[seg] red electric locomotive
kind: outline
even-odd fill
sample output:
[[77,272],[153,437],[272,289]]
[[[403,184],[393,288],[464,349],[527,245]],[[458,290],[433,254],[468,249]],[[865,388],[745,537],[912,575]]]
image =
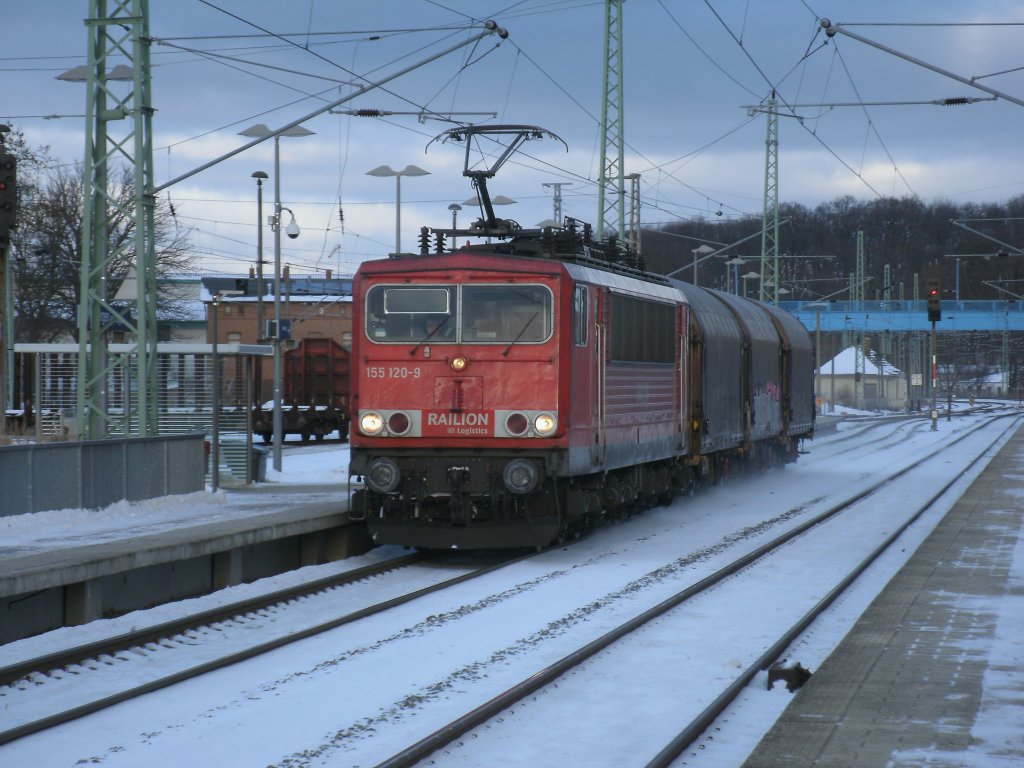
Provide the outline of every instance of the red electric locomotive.
[[498,244],[465,245],[451,253],[427,254],[429,233],[424,234],[420,252],[362,264],[354,279],[351,473],[366,485],[353,494],[349,515],[364,518],[374,541],[426,548],[541,547],[580,532],[605,517],[668,500],[703,477],[715,478],[741,464],[767,465],[795,460],[798,441],[813,431],[813,358],[809,334],[788,314],[738,297],[696,288],[621,263],[616,245],[596,243],[574,226],[530,232],[494,218],[483,180],[477,178],[485,217],[468,231],[434,230],[435,235],[500,236]]

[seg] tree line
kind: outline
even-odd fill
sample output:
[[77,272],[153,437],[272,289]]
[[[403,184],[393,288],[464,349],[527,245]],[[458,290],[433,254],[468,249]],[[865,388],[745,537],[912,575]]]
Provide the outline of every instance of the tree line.
[[[959,296],[961,300],[1012,300],[1024,295],[1024,256],[1016,251],[1024,247],[1024,195],[1003,202],[981,203],[924,202],[911,197],[862,200],[844,196],[812,208],[794,203],[780,205],[780,220],[789,220],[779,230],[780,255],[811,258],[780,258],[781,285],[790,292],[780,298],[811,301],[826,297],[839,301],[850,300],[849,286],[857,264],[857,232],[863,232],[866,301],[886,297],[886,265],[889,273],[888,298],[914,300],[925,298],[928,279],[939,279],[943,300],[956,299],[959,255]],[[1024,392],[1024,334],[980,332],[942,334],[939,391],[968,393],[980,391],[986,378],[1001,371],[1005,353],[1010,392]],[[642,231],[642,254],[647,269],[691,282],[693,250],[706,243],[715,249],[761,232],[761,216],[726,219],[703,217]],[[864,345],[905,371],[912,365],[894,351],[896,344],[882,333],[857,338],[857,334],[822,334],[821,360],[825,361],[852,343]],[[705,287],[726,289],[726,258],[712,257],[698,265],[697,283]],[[737,273],[760,272],[760,235],[724,252],[726,256],[745,258]],[[748,295],[757,299],[759,282],[751,280]],[[986,237],[953,222],[962,222]]]
[[[784,258],[780,260],[781,284],[790,291],[786,299],[812,300],[838,292],[833,298],[847,301],[849,293],[842,293],[856,269],[857,231],[863,232],[865,260],[865,299],[883,298],[885,267],[889,266],[891,298],[914,298],[914,278],[916,274],[919,298],[923,298],[927,279],[939,278],[944,299],[955,299],[957,262],[953,255],[959,255],[960,298],[965,300],[1012,299],[1014,294],[1024,294],[1024,255],[1015,254],[1013,248],[1024,248],[1024,194],[1000,203],[953,203],[945,200],[927,203],[911,197],[857,200],[847,195],[812,208],[794,203],[780,204],[780,220],[789,220],[779,230],[779,254],[790,257],[833,257],[829,258]],[[648,269],[664,274],[685,267],[677,276],[686,281],[692,280],[692,250],[706,242],[716,249],[761,231],[761,216],[722,219],[697,218],[642,231],[642,252]],[[711,258],[698,265],[698,283],[703,286],[725,288],[725,259]],[[759,271],[761,239],[758,235],[725,253],[747,259],[740,272]],[[962,220],[994,241],[959,226],[953,222]],[[754,296],[755,280],[749,287]]]

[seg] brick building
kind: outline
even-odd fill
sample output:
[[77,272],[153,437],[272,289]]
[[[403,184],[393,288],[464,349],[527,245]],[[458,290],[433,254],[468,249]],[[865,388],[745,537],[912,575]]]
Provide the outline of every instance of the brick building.
[[[351,348],[352,318],[352,278],[297,277],[282,280],[281,312],[282,336],[297,342],[306,338],[330,338],[347,349]],[[219,293],[223,296],[216,304],[218,336],[218,343],[236,342],[247,344],[256,344],[269,337],[274,317],[274,300],[271,280],[263,279],[268,289],[261,298],[255,278],[203,277],[203,300],[207,307],[207,341],[212,343],[212,314],[214,310],[213,298]]]
[[[282,338],[286,339],[286,349],[306,339],[330,339],[350,351],[352,336],[352,278],[289,277],[281,281],[282,291],[280,303]],[[274,303],[271,280],[263,279],[267,291],[261,297],[256,278],[204,277],[202,281],[202,299],[206,305],[206,325],[207,343],[213,343],[213,327],[217,329],[217,343],[259,344],[265,342],[273,333]],[[256,373],[257,398],[264,401],[272,391],[272,366],[269,359],[259,362]],[[216,303],[212,300],[219,294],[221,298]],[[216,311],[216,324],[212,319]]]

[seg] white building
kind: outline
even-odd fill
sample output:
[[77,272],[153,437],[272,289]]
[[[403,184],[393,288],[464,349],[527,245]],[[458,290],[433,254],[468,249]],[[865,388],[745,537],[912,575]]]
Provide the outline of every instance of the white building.
[[831,360],[824,364],[819,371],[817,389],[820,405],[827,405],[831,400],[835,405],[868,410],[900,410],[906,408],[907,382],[903,373],[873,351],[865,355],[859,346],[852,346],[843,350]]

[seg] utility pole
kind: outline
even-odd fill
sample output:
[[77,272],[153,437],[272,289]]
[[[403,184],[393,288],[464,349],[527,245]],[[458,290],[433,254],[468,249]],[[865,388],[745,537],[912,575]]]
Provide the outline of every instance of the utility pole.
[[780,279],[778,259],[779,253],[778,155],[779,134],[778,129],[778,102],[774,89],[764,105],[748,107],[748,114],[752,115],[763,111],[767,117],[763,212],[763,226],[762,230],[760,300],[764,302],[778,303]]
[[0,298],[3,302],[3,313],[0,319],[0,436],[6,432],[6,409],[13,407],[14,322],[13,277],[10,255],[10,230],[16,226],[17,208],[17,161],[15,156],[7,153],[5,146],[5,136],[11,129],[6,125],[0,125]]
[[[881,402],[887,403],[885,392],[885,378],[883,368],[885,362],[893,360],[892,350],[890,345],[891,335],[887,332],[881,332],[879,336],[878,355],[878,364],[879,378],[878,383],[879,398]],[[891,269],[890,264],[886,263],[883,270],[883,280],[882,299],[886,306],[890,307],[891,293]]]
[[938,279],[928,279],[927,315],[931,325],[931,349],[932,385],[931,431],[937,431],[938,412],[937,407],[937,390],[938,386],[937,369],[936,338],[936,322],[941,320],[941,291]]
[[627,232],[627,244],[632,251],[638,255],[642,253],[641,244],[641,224],[640,211],[641,207],[640,188],[640,173],[634,173],[627,175],[630,183],[628,227]]
[[563,222],[562,203],[562,187],[572,185],[572,182],[550,182],[541,184],[545,189],[549,188],[553,190],[553,220],[556,226],[561,227]]
[[930,415],[931,419],[931,431],[937,431],[938,412],[937,409],[937,390],[938,386],[937,371],[936,330],[936,323],[934,319],[931,323],[931,361],[932,401],[931,411]]
[[603,96],[601,118],[601,143],[600,147],[602,162],[598,184],[598,216],[596,234],[598,238],[603,238],[607,229],[613,229],[620,241],[625,239],[624,108],[623,90],[622,17],[623,0],[605,0],[605,22]]
[[[862,310],[865,299],[865,257],[864,232],[859,229],[856,233],[856,251],[855,272],[851,298],[855,303],[857,311]],[[863,343],[864,335],[857,333],[855,341],[858,355],[862,355],[861,362],[863,366]],[[859,388],[862,394],[865,389],[865,378],[862,373]],[[858,385],[855,381],[855,401],[857,398]]]

